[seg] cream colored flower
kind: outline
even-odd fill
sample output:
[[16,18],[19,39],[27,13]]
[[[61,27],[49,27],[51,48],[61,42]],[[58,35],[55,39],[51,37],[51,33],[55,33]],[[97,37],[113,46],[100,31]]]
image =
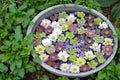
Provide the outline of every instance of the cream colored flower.
[[79,67],[80,66],[75,65],[71,65],[70,70],[70,72],[75,73],[79,73],[80,72]]
[[40,54],[40,56],[39,56],[42,61],[46,61],[47,60],[49,56],[46,54]]
[[47,47],[52,45],[52,41],[49,39],[44,39],[43,38],[42,43],[45,47]]
[[53,34],[56,34],[57,36],[61,34],[62,32],[63,31],[59,28],[55,28],[53,32]]
[[51,23],[51,21],[47,19],[43,19],[40,25],[44,26],[46,29]]
[[95,51],[99,52],[101,47],[101,44],[99,44],[95,42],[92,44],[93,45],[89,47]]
[[53,33],[48,36],[48,37],[50,40],[55,42],[57,38],[58,38],[56,34]]
[[61,25],[65,24],[66,20],[63,18],[59,18],[58,23],[59,21],[60,26]]
[[86,52],[85,50],[85,57],[86,59],[91,60],[95,58],[96,57],[93,53],[92,51],[88,51]]
[[70,14],[67,18],[68,21],[70,22],[74,22],[76,18],[73,14]]
[[103,44],[106,45],[111,45],[112,47],[113,43],[113,39],[109,38],[104,38],[104,40]]
[[60,66],[60,69],[65,72],[67,72],[69,69],[70,65],[66,63],[62,63]]
[[65,62],[66,62],[68,57],[69,57],[69,55],[66,51],[62,51],[58,53],[58,57],[60,61],[61,60]]
[[43,54],[46,48],[42,45],[39,45],[35,47],[35,52],[39,54]]
[[104,23],[100,23],[99,26],[100,29],[108,28],[108,26],[106,22],[102,22]]
[[60,27],[59,23],[55,21],[54,20],[51,24],[51,27],[56,28]]

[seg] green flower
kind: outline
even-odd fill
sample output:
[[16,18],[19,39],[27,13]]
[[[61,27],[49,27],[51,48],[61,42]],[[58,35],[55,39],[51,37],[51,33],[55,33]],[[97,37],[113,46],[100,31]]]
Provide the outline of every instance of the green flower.
[[76,63],[78,66],[81,66],[85,64],[86,62],[86,60],[85,59],[80,57],[81,58],[77,58]]
[[103,63],[107,60],[103,57],[102,53],[98,52],[100,53],[96,52],[98,53],[95,53],[99,63]]
[[84,27],[80,27],[78,30],[78,34],[82,34],[86,32],[86,29]]
[[76,53],[76,49],[74,48],[70,48],[68,52],[70,55],[75,55]]
[[79,24],[83,24],[84,25],[86,21],[84,18],[80,18],[82,19],[77,19],[77,23]]
[[100,17],[98,17],[93,20],[98,24],[103,21],[102,20]]
[[63,11],[64,12],[59,13],[59,18],[65,18],[65,20],[68,15],[67,13]]
[[43,54],[46,48],[42,45],[39,45],[35,47],[35,52],[39,54]]
[[98,64],[98,63],[93,60],[89,62],[86,63],[90,66],[90,67],[94,69],[94,67],[95,69]]
[[62,26],[62,31],[67,31],[68,29],[68,24],[67,26],[66,24]]
[[92,39],[97,43],[103,43],[103,41],[104,37],[99,35],[97,35]]
[[83,12],[77,12],[77,16],[80,18],[83,18],[85,15],[85,13]]
[[66,40],[66,36],[63,35],[65,34],[61,34],[61,36],[60,34],[57,41],[61,42],[65,42]]
[[77,59],[78,58],[74,55],[70,55],[69,58],[69,60],[75,62]]
[[70,44],[77,44],[79,40],[78,39],[77,37],[73,39],[70,39]]
[[66,37],[70,39],[72,39],[74,36],[75,35],[71,32],[66,32]]
[[46,35],[43,31],[42,33],[36,32],[34,35],[35,38],[42,38],[46,36]]

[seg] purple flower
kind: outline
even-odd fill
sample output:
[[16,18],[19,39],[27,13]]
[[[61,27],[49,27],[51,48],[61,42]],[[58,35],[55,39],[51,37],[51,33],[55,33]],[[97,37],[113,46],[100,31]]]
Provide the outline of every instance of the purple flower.
[[63,50],[64,48],[64,46],[59,44],[58,43],[55,47],[56,51],[58,52]]
[[85,37],[85,41],[89,44],[93,43],[93,39],[91,38]]
[[76,31],[77,27],[77,24],[72,24],[68,26],[68,30],[72,32]]
[[86,16],[88,17],[85,17],[88,22],[93,22],[94,20],[94,16],[90,15]]
[[81,48],[83,51],[88,51],[89,49],[89,45],[85,44],[83,44],[82,43]]
[[49,55],[49,58],[53,61],[59,60],[58,59],[58,57],[56,53],[53,53]]
[[58,18],[58,14],[54,14],[53,16],[50,16],[50,18],[52,21],[56,21]]
[[53,65],[54,61],[53,61],[49,58],[44,62],[47,64],[51,66]]
[[36,27],[36,31],[41,33],[42,31],[43,33],[44,27],[41,25]]
[[85,34],[79,34],[75,36],[80,40],[84,40],[85,36]]
[[108,29],[103,29],[101,32],[101,34],[105,37],[109,37],[113,35],[113,34],[112,30]]
[[58,69],[59,69],[60,65],[61,64],[53,62],[52,65],[53,68]]
[[92,38],[96,36],[96,30],[91,30],[87,28],[86,33],[87,36]]
[[34,46],[40,45],[41,43],[42,42],[40,38],[34,38],[33,45],[34,43]]
[[51,26],[49,26],[44,30],[46,34],[48,34],[52,33],[53,29]]
[[85,72],[90,70],[90,66],[85,64],[86,65],[84,65],[80,67],[80,71]]
[[112,46],[102,46],[102,49],[103,53],[104,53],[108,56],[112,54],[113,50]]

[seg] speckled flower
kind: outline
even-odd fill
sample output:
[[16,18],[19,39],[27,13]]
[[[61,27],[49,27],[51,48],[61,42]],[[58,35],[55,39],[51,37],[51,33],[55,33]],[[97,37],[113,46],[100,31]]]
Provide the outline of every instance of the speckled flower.
[[99,44],[95,42],[92,44],[93,45],[89,47],[95,51],[99,52],[101,48],[101,44]]
[[104,53],[108,56],[110,56],[112,54],[113,50],[112,46],[102,46],[103,53]]
[[44,30],[46,34],[48,34],[52,33],[53,29],[51,26],[49,26]]
[[66,63],[62,63],[60,66],[60,70],[66,72],[68,72],[70,67],[70,65]]
[[80,71],[85,72],[90,70],[90,66],[85,64],[86,65],[84,65],[80,67]]
[[92,37],[92,38],[96,36],[96,32],[97,31],[88,29],[86,30],[86,34],[88,37]]
[[107,28],[108,29],[103,29],[101,32],[101,33],[104,37],[108,37],[112,36],[113,33],[112,30],[111,30]]
[[70,14],[67,18],[68,21],[70,22],[74,22],[76,18],[73,14]]
[[65,62],[66,62],[68,57],[69,57],[69,54],[65,51],[60,51],[58,54],[59,60],[61,60]]
[[62,32],[63,31],[59,28],[55,28],[53,32],[53,34],[56,34],[57,36],[61,34]]
[[79,67],[80,66],[75,65],[71,65],[70,70],[71,73],[79,73],[80,72]]
[[104,38],[104,40],[103,44],[105,45],[109,45],[113,46],[113,39],[109,38]]
[[43,54],[46,48],[42,45],[37,45],[35,48],[35,52],[39,54]]
[[102,24],[100,21],[99,26],[100,29],[104,29],[108,28],[108,26],[106,22],[102,22]]
[[55,52],[55,48],[54,45],[52,45],[48,47],[47,46],[46,50],[48,54],[54,53]]
[[50,40],[55,42],[57,38],[57,35],[52,33],[52,35],[51,33],[48,37]]
[[103,41],[104,37],[99,35],[97,35],[92,39],[97,43],[103,43]]
[[76,31],[77,29],[77,24],[71,24],[68,26],[68,30],[72,32]]
[[86,62],[86,60],[85,59],[80,57],[81,58],[77,58],[76,63],[78,66],[81,66],[85,64]]
[[86,32],[86,29],[84,27],[80,27],[78,30],[78,34],[82,34]]
[[39,56],[42,61],[46,61],[47,60],[49,55],[45,54],[40,54]]
[[47,39],[43,39],[42,42],[42,44],[46,47],[51,46],[52,45],[52,41],[51,40],[46,38]]
[[58,22],[54,21],[51,23],[51,27],[54,28],[59,28],[60,26]]
[[58,57],[56,53],[51,53],[49,56],[49,58],[53,61],[59,60],[58,59]]
[[93,53],[92,51],[88,51],[86,52],[85,53],[85,58],[89,60],[91,60],[95,58],[96,57]]
[[44,26],[44,28],[47,28],[51,23],[52,22],[48,19],[43,19],[40,25]]
[[60,25],[62,25],[66,23],[66,20],[63,18],[59,18],[59,20],[58,21]]

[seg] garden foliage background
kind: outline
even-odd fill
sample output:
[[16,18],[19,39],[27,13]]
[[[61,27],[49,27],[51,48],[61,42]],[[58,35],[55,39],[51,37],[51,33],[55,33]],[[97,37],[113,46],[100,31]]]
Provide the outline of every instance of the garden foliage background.
[[[90,9],[95,9],[101,12],[102,13],[112,21],[116,29],[117,33],[118,34],[113,37],[117,37],[119,40],[120,43],[120,25],[119,21],[120,15],[120,1],[118,0],[0,0],[0,80],[22,80],[20,79],[27,80],[73,80],[120,80],[120,48],[118,45],[118,50],[116,55],[114,59],[109,65],[97,73],[85,78],[79,78],[71,79],[67,77],[64,76],[60,77],[56,76],[53,74],[51,74],[42,68],[40,66],[41,60],[37,57],[34,58],[30,55],[35,52],[33,52],[33,44],[32,46],[33,39],[33,35],[32,33],[26,36],[26,32],[27,28],[29,25],[33,25],[32,19],[41,11],[49,7],[54,5],[61,4],[73,3],[76,5],[80,4],[81,5],[86,6]],[[111,9],[112,7],[112,11]]]

